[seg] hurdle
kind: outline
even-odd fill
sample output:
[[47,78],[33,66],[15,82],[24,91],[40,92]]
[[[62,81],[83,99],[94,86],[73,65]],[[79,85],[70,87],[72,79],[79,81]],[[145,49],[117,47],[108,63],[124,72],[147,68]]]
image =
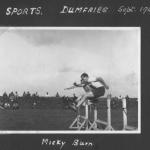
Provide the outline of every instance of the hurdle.
[[77,116],[74,120],[69,127],[71,129],[83,130],[82,129],[88,130],[92,123],[91,122],[89,119],[89,105],[91,105],[91,104],[88,99],[85,103],[84,109],[85,107],[85,113],[84,111],[85,115],[81,115],[80,112],[80,108],[81,107],[77,108]]
[[98,119],[98,115],[97,108],[96,104],[94,104],[94,121],[89,128],[89,130],[93,130],[91,129],[96,130],[100,130],[98,127],[98,123],[100,125],[104,125],[105,127],[104,131],[105,130],[114,130],[114,129],[111,124],[111,94],[108,94],[107,97],[107,121],[105,121]]
[[[108,94],[107,97],[107,121],[105,121],[98,119],[98,111],[97,107],[95,103],[93,103],[89,100],[88,99],[85,103],[84,109],[85,107],[85,115],[81,115],[80,112],[80,108],[77,109],[77,116],[74,120],[69,127],[71,129],[75,129],[80,130],[84,129],[85,130],[116,130],[112,127],[111,122],[111,94]],[[123,126],[122,130],[137,130],[137,128],[132,126],[130,126],[128,125],[127,110],[127,103],[126,98],[122,98],[121,100],[122,104],[122,112],[123,122]],[[92,122],[89,118],[89,106],[93,105],[94,107],[93,114],[94,114],[93,118],[94,118]],[[103,129],[101,129],[98,127],[102,125],[106,127]]]
[[[100,125],[104,125],[105,127],[104,131],[105,130],[114,130],[114,129],[111,124],[111,96],[110,93],[107,97],[107,121],[105,121],[98,119],[98,113],[96,104],[93,103],[89,100],[88,99],[85,103],[85,116],[81,115],[80,112],[80,108],[78,108],[77,112],[77,116],[69,127],[71,129],[75,129],[79,130],[83,129],[88,130],[100,130],[100,127],[99,129],[98,124]],[[90,106],[93,105],[94,107],[94,121],[91,121],[89,118],[89,106]]]
[[123,129],[121,130],[136,130],[136,127],[133,127],[128,125],[127,114],[127,105],[126,98],[122,98],[122,105],[123,119]]

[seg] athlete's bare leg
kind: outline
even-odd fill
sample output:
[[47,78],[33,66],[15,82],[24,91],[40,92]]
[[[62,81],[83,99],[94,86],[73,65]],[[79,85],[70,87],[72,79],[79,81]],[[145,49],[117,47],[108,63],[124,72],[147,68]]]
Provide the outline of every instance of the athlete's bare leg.
[[90,92],[86,93],[85,95],[83,95],[81,99],[76,106],[78,107],[83,103],[89,98],[94,97],[94,96],[92,92]]

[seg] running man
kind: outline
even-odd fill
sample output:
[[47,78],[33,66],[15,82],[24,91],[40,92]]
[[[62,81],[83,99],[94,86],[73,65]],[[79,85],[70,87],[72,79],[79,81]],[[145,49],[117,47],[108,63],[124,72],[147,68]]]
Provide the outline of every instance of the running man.
[[[76,101],[77,103],[76,107],[80,107],[87,99],[92,99],[100,97],[104,95],[105,93],[105,89],[107,89],[108,91],[109,88],[107,84],[105,82],[101,77],[97,77],[96,80],[92,81],[89,81],[89,77],[87,73],[83,73],[82,75],[81,73],[81,82],[80,84],[74,83],[74,88],[77,87],[83,87],[83,88],[85,92],[85,94],[80,97],[78,97]],[[103,86],[97,87],[96,87],[91,83],[96,82],[102,83],[100,84]]]

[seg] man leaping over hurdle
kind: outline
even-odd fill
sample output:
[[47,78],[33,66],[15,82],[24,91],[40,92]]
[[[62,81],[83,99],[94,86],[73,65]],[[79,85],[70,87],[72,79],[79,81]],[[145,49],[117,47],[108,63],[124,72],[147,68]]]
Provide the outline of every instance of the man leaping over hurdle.
[[[74,83],[74,86],[73,86],[69,88],[66,89],[72,89],[78,87],[83,87],[83,88],[85,92],[85,94],[81,96],[76,99],[76,103],[77,103],[75,107],[76,108],[80,107],[85,101],[89,98],[89,99],[96,98],[103,96],[105,93],[105,89],[109,89],[108,85],[105,82],[101,77],[97,77],[96,80],[92,81],[89,81],[89,77],[87,73],[83,73],[82,75],[81,73],[81,82],[80,84]],[[92,83],[95,82],[99,82],[103,85],[99,87],[95,87]]]

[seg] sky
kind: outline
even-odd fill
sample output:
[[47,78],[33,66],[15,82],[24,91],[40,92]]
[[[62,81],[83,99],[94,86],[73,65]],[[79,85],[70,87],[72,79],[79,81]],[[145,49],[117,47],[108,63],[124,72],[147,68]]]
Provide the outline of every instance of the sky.
[[68,91],[63,89],[69,87],[75,82],[80,82],[80,75],[84,72],[88,73],[91,78],[102,77],[106,82],[109,85],[111,93],[115,96],[124,95],[128,95],[132,97],[137,97],[139,83],[138,79],[139,73],[139,51],[140,47],[139,42],[140,31],[139,28],[128,28],[125,30],[122,28],[116,28],[106,29],[102,28],[91,30],[87,28],[81,29],[75,29],[71,28],[67,29],[57,29],[45,28],[47,29],[37,28],[0,28],[0,71],[1,69],[0,78],[0,94],[6,91],[6,92],[17,91],[21,95],[24,91],[37,92],[41,95],[45,95],[46,91],[53,97],[58,91],[60,95],[71,95],[74,93],[78,95],[83,93],[83,89],[80,88]]

